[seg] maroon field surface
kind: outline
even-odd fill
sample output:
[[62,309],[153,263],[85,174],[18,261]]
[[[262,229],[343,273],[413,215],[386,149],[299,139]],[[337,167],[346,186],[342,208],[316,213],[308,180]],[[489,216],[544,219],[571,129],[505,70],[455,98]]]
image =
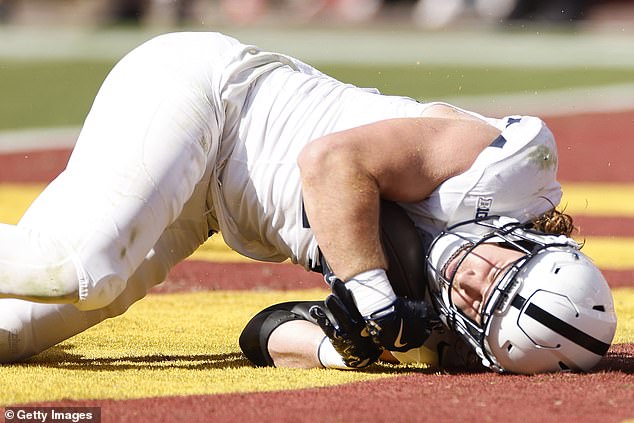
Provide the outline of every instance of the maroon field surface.
[[[632,417],[634,389],[632,374],[634,370],[632,348],[614,347],[595,373],[584,375],[569,374],[529,376],[501,375],[490,373],[456,374],[415,374],[395,377],[378,381],[355,383],[334,387],[264,393],[228,394],[209,396],[166,397],[150,399],[117,401],[65,401],[64,405],[102,407],[102,422],[194,422],[233,423],[237,421],[266,423],[383,422],[415,422],[419,421],[442,422],[564,422],[619,422]],[[40,403],[36,405],[58,405],[61,403]]]
[[[532,376],[500,375],[492,373],[434,373],[421,372],[374,381],[323,388],[275,392],[151,398],[134,400],[66,401],[37,405],[89,405],[102,407],[102,422],[237,422],[354,422],[361,421],[380,422],[449,421],[472,422],[492,421],[551,422],[619,422],[634,418],[634,344],[613,346],[595,371],[590,374],[561,374]],[[634,153],[634,112],[554,117],[545,119],[558,140],[560,161],[560,181],[567,182],[633,183],[634,168],[631,164]],[[175,266],[165,283],[153,289],[154,294],[194,290],[251,289],[295,289],[323,287],[321,277],[289,264],[221,263],[188,261]],[[68,150],[16,153],[0,155],[0,182],[48,182],[62,170],[70,154]],[[634,216],[619,218],[581,217],[576,221],[585,235],[634,237]],[[611,287],[634,287],[634,268],[622,271],[604,271]]]

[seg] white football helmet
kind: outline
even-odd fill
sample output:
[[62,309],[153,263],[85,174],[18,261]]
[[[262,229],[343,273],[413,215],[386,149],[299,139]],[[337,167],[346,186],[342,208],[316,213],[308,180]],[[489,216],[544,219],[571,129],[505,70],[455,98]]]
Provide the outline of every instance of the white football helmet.
[[[445,324],[463,338],[481,358],[484,365],[497,371],[530,374],[563,370],[588,371],[598,363],[610,346],[616,330],[616,317],[611,292],[606,281],[597,267],[579,249],[579,245],[570,238],[545,234],[531,230],[514,219],[491,217],[462,223],[443,232],[432,242],[427,258],[429,288],[433,303]],[[516,261],[498,278],[481,308],[479,322],[470,318],[453,304],[451,293],[456,270],[473,249],[483,243],[498,243],[526,254]],[[445,275],[447,264],[466,251],[450,275]]]

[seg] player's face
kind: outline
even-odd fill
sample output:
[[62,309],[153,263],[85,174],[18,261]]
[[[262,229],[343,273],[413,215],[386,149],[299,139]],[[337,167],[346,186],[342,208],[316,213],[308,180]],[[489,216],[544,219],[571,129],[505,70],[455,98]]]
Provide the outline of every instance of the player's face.
[[485,243],[476,247],[460,262],[466,251],[454,258],[448,265],[445,271],[445,278],[450,279],[455,271],[451,294],[452,300],[456,306],[474,321],[479,322],[481,309],[494,285],[505,273],[512,263],[524,256],[524,253],[511,249],[501,247],[497,244]]

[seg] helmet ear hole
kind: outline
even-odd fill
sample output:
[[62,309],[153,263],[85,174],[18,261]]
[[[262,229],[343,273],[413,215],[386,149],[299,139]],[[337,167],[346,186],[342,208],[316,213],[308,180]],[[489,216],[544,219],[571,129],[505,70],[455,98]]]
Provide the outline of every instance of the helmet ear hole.
[[513,344],[509,343],[506,348],[507,350],[508,353],[509,351],[509,354],[514,347]]
[[559,363],[558,363],[561,370],[563,371],[570,370],[570,368],[564,363],[560,361]]
[[591,308],[594,310],[598,310],[596,311],[604,312],[606,311],[604,306],[602,305],[596,305]]

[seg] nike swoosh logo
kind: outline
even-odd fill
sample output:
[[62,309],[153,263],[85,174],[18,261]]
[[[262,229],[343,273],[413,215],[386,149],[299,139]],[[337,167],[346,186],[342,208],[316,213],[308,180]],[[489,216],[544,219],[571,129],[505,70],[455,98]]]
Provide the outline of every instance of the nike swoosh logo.
[[406,346],[406,343],[401,343],[401,339],[403,330],[403,319],[401,319],[400,323],[400,327],[398,335],[395,341],[394,342],[394,346],[398,348],[400,348]]

